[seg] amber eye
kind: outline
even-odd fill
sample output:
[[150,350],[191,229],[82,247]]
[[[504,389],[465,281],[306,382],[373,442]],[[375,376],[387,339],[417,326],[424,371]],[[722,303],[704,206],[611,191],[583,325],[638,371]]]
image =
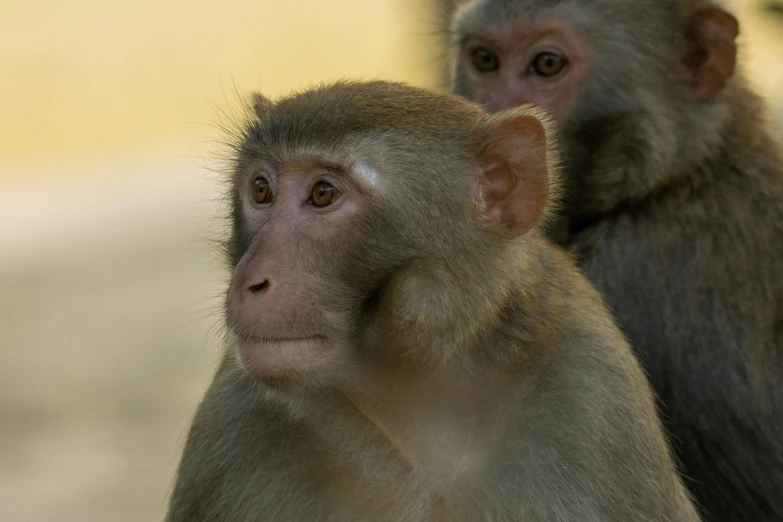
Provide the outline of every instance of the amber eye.
[[567,60],[563,57],[553,53],[545,52],[537,55],[535,58],[531,67],[533,71],[540,76],[549,77],[555,76],[563,70],[567,64]]
[[341,192],[327,182],[319,181],[313,188],[309,202],[317,207],[325,207],[335,202],[340,197]]
[[481,72],[490,72],[498,70],[499,66],[499,59],[495,54],[484,48],[479,47],[472,52],[472,59],[474,67]]
[[268,180],[263,177],[259,177],[253,182],[252,193],[252,197],[257,203],[262,204],[270,202],[273,196],[271,187]]

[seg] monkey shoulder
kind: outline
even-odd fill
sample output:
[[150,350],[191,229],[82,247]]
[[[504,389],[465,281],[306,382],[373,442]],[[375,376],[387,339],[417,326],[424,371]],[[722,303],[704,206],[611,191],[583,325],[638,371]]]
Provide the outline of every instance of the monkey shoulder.
[[[748,180],[744,187],[735,178],[717,182],[700,190],[683,190],[652,205],[608,217],[575,237],[570,245],[586,275],[606,298],[611,309],[621,317],[627,313],[637,317],[658,310],[674,311],[658,305],[659,300],[668,301],[671,307],[689,307],[697,309],[711,302],[723,303],[736,308],[752,299],[757,303],[767,303],[767,310],[779,309],[783,298],[783,195],[783,174],[779,170],[770,175],[743,176],[739,180]],[[673,314],[667,319],[691,321],[690,314]]]
[[[719,375],[733,374],[739,367],[753,368],[753,372],[783,372],[783,262],[783,200],[767,199],[765,205],[758,205],[758,195],[750,191],[731,199],[727,193],[719,193],[695,212],[676,202],[655,215],[640,219],[632,215],[621,216],[600,225],[580,239],[577,249],[589,245],[589,255],[581,259],[581,267],[588,278],[598,289],[651,376],[659,393],[666,394],[670,379],[666,376],[678,368],[682,371],[691,366],[710,368]],[[678,385],[696,387],[709,384],[687,379],[677,379]],[[713,379],[710,385],[719,387],[722,379]],[[723,354],[712,361],[715,350]]]
[[[666,453],[645,451],[645,445],[652,444],[664,447],[662,431],[653,427],[658,426],[652,391],[639,363],[620,328],[596,289],[575,266],[569,255],[561,255],[555,248],[549,260],[560,277],[552,278],[550,284],[559,285],[554,293],[561,300],[554,309],[562,310],[560,322],[556,323],[557,336],[552,340],[550,364],[543,364],[537,378],[538,385],[536,399],[547,405],[531,408],[538,412],[548,412],[541,418],[545,427],[549,421],[553,432],[558,430],[556,426],[576,425],[585,439],[581,442],[604,452],[606,470],[614,469],[613,460],[618,458],[617,451],[639,458]],[[667,472],[667,462],[664,458],[655,464],[660,472]]]
[[[240,371],[227,355],[197,410],[185,446],[173,494],[168,522],[209,520],[214,521],[250,520],[253,513],[263,513],[274,506],[264,504],[274,497],[269,494],[258,494],[275,490],[282,496],[286,487],[297,482],[296,477],[302,472],[284,463],[291,460],[290,449],[297,446],[296,439],[307,436],[305,426],[293,418],[282,405],[269,398],[245,375]],[[286,438],[288,443],[281,443]]]
[[[573,519],[611,521],[696,521],[697,517],[690,507],[671,461],[663,430],[657,417],[652,392],[636,360],[621,335],[585,332],[580,337],[569,341],[561,348],[569,353],[541,376],[536,395],[524,406],[527,411],[520,460],[524,462],[522,484],[540,484],[538,477],[568,476],[569,499],[553,498],[550,491],[537,491],[538,499],[529,500],[532,509],[544,519],[552,516],[547,510],[556,505],[564,514],[573,511]],[[590,474],[583,473],[581,469],[590,469]]]
[[[602,293],[654,385],[689,472],[697,477],[715,473],[715,466],[704,454],[704,443],[716,448],[736,472],[731,479],[760,498],[775,498],[769,476],[783,477],[783,446],[779,435],[783,430],[783,388],[777,385],[783,374],[783,176],[770,169],[716,182],[703,193],[686,192],[661,201],[646,214],[624,213],[600,223],[575,240],[574,249],[590,252],[580,260],[581,269]],[[756,511],[768,509],[760,499]]]

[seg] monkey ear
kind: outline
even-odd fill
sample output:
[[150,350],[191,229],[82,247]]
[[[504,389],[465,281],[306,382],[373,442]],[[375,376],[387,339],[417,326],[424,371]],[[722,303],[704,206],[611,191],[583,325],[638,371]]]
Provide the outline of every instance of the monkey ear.
[[548,195],[547,136],[544,124],[525,107],[500,112],[491,117],[480,131],[480,159],[483,175],[480,181],[480,213],[485,222],[499,225],[506,237],[518,237],[530,231],[540,219],[545,211]]
[[274,103],[260,93],[257,92],[252,94],[252,105],[254,112],[256,116],[259,120],[263,120],[270,111],[274,106]]
[[718,94],[726,85],[735,72],[737,50],[735,40],[739,33],[739,24],[734,16],[716,7],[702,5],[695,8],[688,17],[687,30],[687,40],[685,63],[688,73],[688,82],[694,101],[708,101]]

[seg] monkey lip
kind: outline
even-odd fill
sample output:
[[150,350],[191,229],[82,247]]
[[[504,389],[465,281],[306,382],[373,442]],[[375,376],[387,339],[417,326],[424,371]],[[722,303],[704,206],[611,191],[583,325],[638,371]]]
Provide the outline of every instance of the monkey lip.
[[237,335],[236,345],[239,358],[247,371],[260,377],[269,377],[309,370],[319,365],[330,351],[326,337],[319,335],[300,337],[267,337],[248,335]]

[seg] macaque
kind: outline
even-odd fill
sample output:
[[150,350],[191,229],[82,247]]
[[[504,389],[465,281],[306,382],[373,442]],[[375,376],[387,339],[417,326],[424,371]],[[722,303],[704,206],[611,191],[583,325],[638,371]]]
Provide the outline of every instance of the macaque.
[[223,521],[552,522],[695,522],[699,519],[675,469],[644,373],[599,296],[566,253],[548,242],[541,230],[559,197],[557,139],[548,117],[528,106],[491,115],[464,99],[387,82],[337,82],[272,102],[256,95],[254,116],[238,131],[231,189],[233,230],[226,249],[232,276],[226,302],[228,346],[213,382],[197,412],[183,454],[167,520],[171,522]]
[[601,293],[643,365],[657,395],[682,474],[706,520],[729,522],[779,522],[783,520],[783,161],[764,116],[764,105],[737,68],[738,21],[715,2],[700,0],[475,0],[456,3],[446,0],[444,23],[452,45],[453,91],[495,112],[531,102],[546,109],[559,123],[564,169],[565,194],[560,220],[548,229],[549,236],[576,254],[580,268]]

